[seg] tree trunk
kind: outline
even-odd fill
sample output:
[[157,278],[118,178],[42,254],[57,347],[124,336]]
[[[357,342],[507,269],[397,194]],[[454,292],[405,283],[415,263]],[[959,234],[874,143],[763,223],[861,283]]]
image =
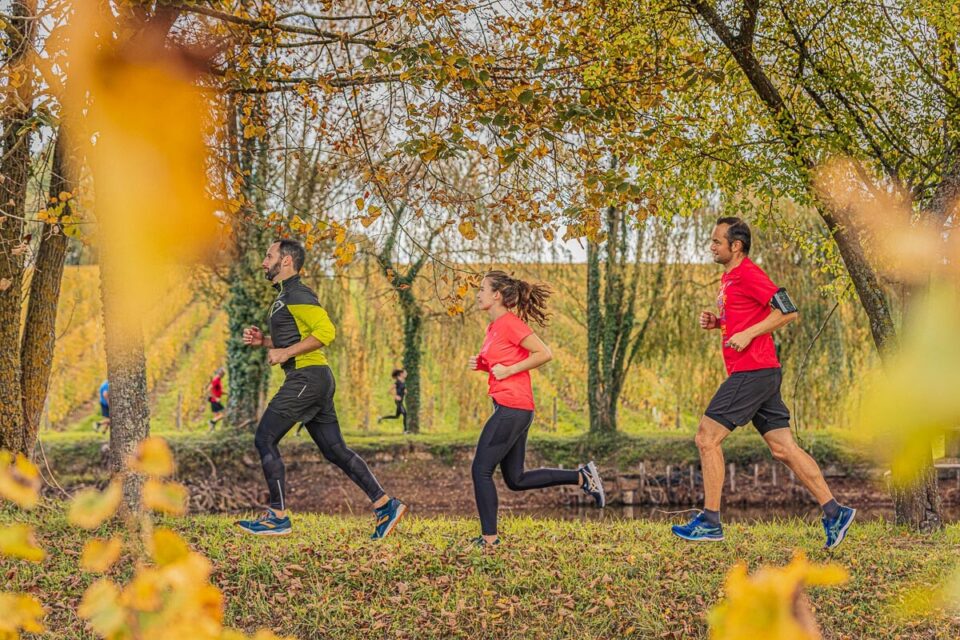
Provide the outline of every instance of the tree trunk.
[[[109,389],[110,426],[109,468],[113,476],[123,471],[127,460],[139,443],[149,435],[149,410],[145,366],[144,342],[140,317],[131,314],[124,300],[130,277],[116,261],[108,242],[103,248],[101,254],[101,291],[105,336],[105,344]],[[126,474],[124,483],[122,508],[131,513],[138,509],[141,483],[138,474]],[[104,233],[105,238],[113,234]]]
[[[274,294],[264,278],[261,263],[270,239],[258,223],[268,204],[265,200],[269,163],[266,140],[260,142],[255,138],[243,139],[240,133],[243,129],[238,124],[242,108],[232,103],[232,114],[228,121],[229,134],[233,140],[242,139],[242,144],[231,153],[231,166],[244,176],[240,195],[248,209],[236,226],[227,302],[225,306],[228,316],[229,335],[227,345],[228,400],[226,407],[226,421],[235,427],[257,424],[261,405],[267,390],[270,373],[265,349],[251,348],[242,344],[242,331],[249,326],[258,326],[268,335],[268,313]],[[262,105],[259,101],[254,113],[260,118],[263,114]]]
[[[38,431],[47,393],[56,339],[56,322],[68,237],[56,226],[45,226],[35,261],[21,351],[22,373],[22,391],[25,431],[28,448],[32,451]],[[56,198],[62,191],[72,191],[66,172],[65,152],[66,138],[59,135],[55,144],[49,189],[50,198]],[[63,204],[62,215],[69,215],[71,206],[69,200]]]
[[[642,227],[638,228],[634,241],[623,211],[616,207],[608,207],[605,211],[605,244],[603,248],[596,241],[588,240],[587,253],[587,341],[588,395],[591,432],[606,433],[617,431],[619,398],[627,375],[644,341],[650,323],[663,304],[662,288],[666,256],[666,246],[661,246],[659,266],[655,278],[644,286],[651,294],[646,316],[639,330],[635,330],[637,293],[640,286],[643,266],[639,264],[640,255],[634,256],[632,273],[628,276],[628,267],[631,263],[631,242],[635,243],[638,252],[643,240]],[[600,251],[605,252],[601,269]]]
[[420,370],[423,335],[423,312],[415,296],[413,288],[419,272],[424,265],[432,244],[443,228],[442,224],[432,231],[424,252],[407,270],[405,274],[399,274],[393,265],[392,254],[395,247],[400,227],[400,221],[405,208],[393,210],[393,224],[382,249],[376,256],[380,270],[397,292],[404,321],[403,367],[407,374],[405,399],[407,412],[406,421],[408,432],[418,433],[420,428]]
[[267,389],[270,369],[266,360],[266,350],[248,347],[242,343],[242,331],[250,325],[258,326],[268,335],[268,313],[272,291],[265,281],[260,264],[265,247],[261,232],[252,225],[244,225],[236,230],[238,238],[237,253],[230,270],[230,282],[225,307],[228,317],[229,332],[227,346],[228,397],[226,417],[228,423],[236,427],[257,424],[261,401]]
[[590,431],[600,433],[612,430],[603,408],[603,386],[600,361],[601,339],[601,330],[603,322],[603,316],[600,306],[600,273],[599,244],[592,240],[588,240],[587,245],[587,364],[587,378]]
[[23,270],[26,252],[20,249],[23,234],[26,192],[30,169],[30,152],[31,138],[28,120],[32,112],[33,97],[32,70],[28,68],[35,32],[36,3],[31,0],[13,0],[10,10],[10,19],[4,29],[9,53],[3,63],[11,69],[19,68],[23,82],[5,99],[0,148],[0,248],[3,256],[0,265],[0,344],[4,345],[0,359],[0,447],[30,455],[30,445],[24,427],[21,388],[22,365],[20,351]]
[[406,425],[407,431],[411,433],[420,433],[420,408],[421,360],[423,332],[423,325],[422,312],[409,288],[400,291],[401,307],[404,318],[404,337],[403,368],[407,372],[405,400],[407,412]]
[[895,512],[895,523],[925,533],[936,531],[944,527],[941,516],[942,504],[939,492],[937,470],[933,465],[931,453],[921,470],[912,477],[901,477],[895,473],[893,477],[893,493]]

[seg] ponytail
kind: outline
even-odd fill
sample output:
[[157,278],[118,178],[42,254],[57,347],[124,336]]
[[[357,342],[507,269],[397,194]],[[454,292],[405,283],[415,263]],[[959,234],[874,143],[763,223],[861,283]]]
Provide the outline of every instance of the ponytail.
[[533,284],[513,277],[503,271],[495,270],[487,273],[485,278],[489,279],[492,290],[501,293],[504,306],[510,309],[514,309],[518,317],[525,322],[535,322],[541,326],[545,327],[549,316],[546,307],[547,300],[551,294],[551,290],[547,285],[540,283]]

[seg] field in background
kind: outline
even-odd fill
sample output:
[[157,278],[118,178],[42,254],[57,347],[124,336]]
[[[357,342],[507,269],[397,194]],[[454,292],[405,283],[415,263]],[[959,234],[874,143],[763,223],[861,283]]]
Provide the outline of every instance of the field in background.
[[[724,374],[719,353],[718,334],[699,331],[695,322],[700,309],[711,309],[718,273],[712,265],[672,265],[668,275],[665,308],[654,322],[621,394],[620,425],[625,432],[691,429]],[[158,432],[206,428],[206,384],[216,367],[225,365],[226,315],[221,309],[223,297],[209,278],[202,283],[186,274],[172,274],[166,282],[149,284],[157,291],[155,307],[144,310],[148,383],[153,429]],[[342,423],[346,431],[399,431],[399,421],[376,426],[376,416],[392,412],[389,371],[402,363],[402,321],[394,296],[380,276],[358,263],[344,278],[309,278],[338,327],[338,338],[328,350],[338,383],[337,400]],[[785,369],[784,396],[804,427],[847,427],[858,397],[846,397],[859,373],[874,357],[863,318],[854,302],[845,303],[826,321],[831,303],[806,285],[802,320],[783,331],[779,341]],[[473,431],[481,426],[489,411],[484,375],[467,371],[464,363],[482,342],[486,318],[471,308],[474,292],[467,293],[467,314],[450,318],[435,294],[447,285],[427,269],[417,291],[425,302],[426,328],[423,364],[423,428],[424,432]],[[58,342],[44,424],[45,431],[90,430],[99,412],[95,391],[106,375],[97,267],[82,266],[66,268],[57,326]],[[550,283],[554,289],[551,325],[539,332],[554,352],[554,360],[534,375],[538,429],[569,435],[587,428],[586,366],[585,265],[515,265],[517,275]],[[800,280],[786,283],[794,292],[805,288]],[[821,323],[825,331],[807,352]],[[271,386],[279,385],[281,374],[275,370]],[[645,316],[646,302],[640,305],[638,321]],[[801,385],[795,384],[802,369]]]

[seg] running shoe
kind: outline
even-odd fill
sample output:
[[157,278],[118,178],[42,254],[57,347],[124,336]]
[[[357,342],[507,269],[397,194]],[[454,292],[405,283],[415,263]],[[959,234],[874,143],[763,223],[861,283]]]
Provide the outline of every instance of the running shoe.
[[242,520],[236,522],[237,526],[249,533],[257,535],[285,535],[291,533],[292,530],[290,518],[286,516],[282,518],[277,517],[276,513],[271,509],[267,509],[263,515],[255,520]]
[[672,526],[672,532],[677,536],[683,539],[691,541],[722,541],[724,537],[722,526],[718,524],[714,525],[707,521],[704,513],[701,512],[686,525],[676,525]]
[[832,549],[838,546],[845,539],[847,532],[855,517],[856,510],[850,507],[840,506],[837,515],[833,519],[824,517],[822,521],[826,536],[825,549]]
[[375,531],[370,537],[373,541],[385,538],[389,535],[407,510],[407,506],[395,498],[391,498],[385,505],[374,510],[377,520]]
[[583,492],[592,497],[599,508],[604,508],[606,499],[601,477],[594,462],[591,461],[577,470],[583,475],[584,479],[581,485]]
[[502,542],[498,536],[493,542],[488,542],[482,535],[475,538],[471,539],[471,544],[477,547],[499,546]]

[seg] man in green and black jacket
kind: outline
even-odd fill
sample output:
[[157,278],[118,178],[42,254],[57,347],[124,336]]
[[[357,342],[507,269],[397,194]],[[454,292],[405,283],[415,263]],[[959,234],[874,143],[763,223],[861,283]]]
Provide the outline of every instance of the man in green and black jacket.
[[376,529],[370,538],[379,539],[388,536],[407,509],[403,503],[387,495],[364,461],[344,443],[334,404],[335,381],[323,348],[332,342],[336,334],[335,327],[313,291],[301,281],[299,274],[305,259],[305,250],[299,242],[281,239],[270,246],[262,265],[267,279],[273,282],[278,295],[270,310],[268,337],[255,325],[244,329],[243,340],[246,345],[268,348],[267,360],[271,366],[280,364],[285,373],[285,381],[270,402],[259,423],[255,438],[270,496],[270,504],[265,514],[257,520],[236,523],[247,532],[263,535],[281,535],[290,533],[291,527],[285,504],[286,495],[285,470],[278,447],[279,440],[298,422],[302,423],[327,459],[344,471],[366,494],[371,501],[377,517]]

